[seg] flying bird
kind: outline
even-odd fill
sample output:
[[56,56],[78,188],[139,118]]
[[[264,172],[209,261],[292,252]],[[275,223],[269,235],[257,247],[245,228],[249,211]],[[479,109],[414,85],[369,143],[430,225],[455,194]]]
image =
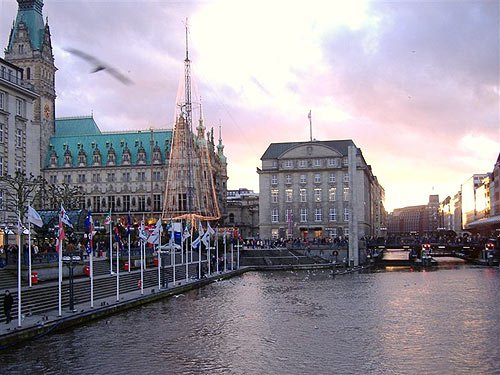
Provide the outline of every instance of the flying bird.
[[132,81],[121,73],[115,68],[106,64],[95,57],[77,49],[71,48],[67,48],[66,51],[81,58],[85,60],[94,66],[90,73],[95,73],[101,71],[105,71],[124,84],[128,85],[133,83]]

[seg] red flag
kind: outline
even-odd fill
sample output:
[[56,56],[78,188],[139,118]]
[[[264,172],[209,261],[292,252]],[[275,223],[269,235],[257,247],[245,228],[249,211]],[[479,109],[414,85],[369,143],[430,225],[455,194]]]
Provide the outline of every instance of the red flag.
[[59,227],[58,238],[56,244],[56,251],[59,252],[60,244],[61,246],[63,239],[64,241],[65,235],[64,228],[62,220],[62,212],[59,216]]

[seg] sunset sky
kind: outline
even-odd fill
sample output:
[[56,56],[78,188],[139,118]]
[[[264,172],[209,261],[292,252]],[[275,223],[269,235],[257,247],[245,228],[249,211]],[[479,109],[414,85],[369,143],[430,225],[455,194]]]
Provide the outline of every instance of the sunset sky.
[[[188,17],[190,53],[195,95],[201,95],[205,125],[214,128],[217,136],[220,123],[228,161],[229,189],[245,187],[258,191],[257,169],[260,165],[260,158],[271,142],[309,141],[308,111],[312,111],[313,137],[319,140],[352,139],[361,150],[386,192],[386,209],[427,203],[429,194],[439,194],[441,200],[456,193],[463,182],[473,174],[491,172],[500,150],[500,3],[496,1],[273,1],[184,1],[44,0],[44,14],[49,20],[56,66],[56,117],[93,115],[102,131],[173,127],[176,97],[185,59],[185,21]],[[91,65],[66,51],[69,47],[82,50],[116,67],[135,83],[127,87],[104,72],[90,74]],[[17,8],[16,0],[0,0],[0,45],[5,49]]]

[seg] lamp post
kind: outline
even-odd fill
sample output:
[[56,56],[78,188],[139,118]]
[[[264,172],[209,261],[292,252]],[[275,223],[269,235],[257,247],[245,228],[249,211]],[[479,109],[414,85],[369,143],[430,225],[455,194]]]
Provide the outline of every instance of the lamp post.
[[63,256],[63,262],[68,266],[69,272],[69,308],[71,312],[75,312],[74,305],[74,269],[76,266],[81,260],[80,256],[71,255],[69,256]]

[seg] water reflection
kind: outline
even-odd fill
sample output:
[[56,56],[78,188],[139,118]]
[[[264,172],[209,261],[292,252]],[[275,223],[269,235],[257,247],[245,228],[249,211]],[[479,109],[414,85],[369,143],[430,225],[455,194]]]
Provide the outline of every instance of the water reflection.
[[145,306],[59,334],[46,337],[22,348],[7,350],[2,356],[6,373],[81,374],[171,373],[236,374],[327,374],[338,373],[402,374],[415,373],[438,374],[486,374],[496,372],[497,349],[499,312],[497,304],[499,277],[498,270],[464,267],[429,272],[382,272],[348,275],[332,278],[328,271],[250,273],[166,300]]

